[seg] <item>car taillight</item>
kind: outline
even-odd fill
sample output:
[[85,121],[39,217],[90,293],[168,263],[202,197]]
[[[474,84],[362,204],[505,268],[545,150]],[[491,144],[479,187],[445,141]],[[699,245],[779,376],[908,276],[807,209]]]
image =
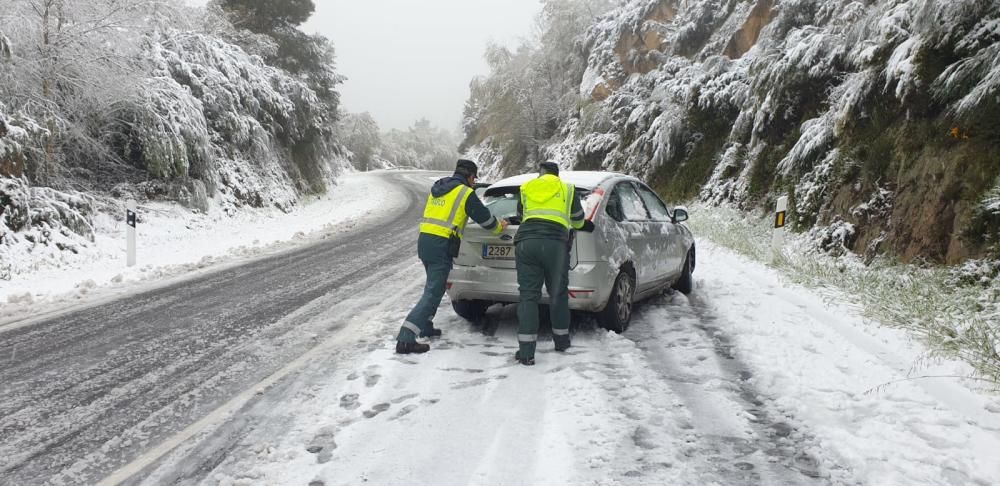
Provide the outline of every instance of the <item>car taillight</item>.
[[596,195],[593,205],[589,214],[586,219],[589,221],[593,221],[593,217],[594,217],[601,202],[605,193],[603,188],[597,187],[599,188],[594,189],[591,195],[592,198]]
[[449,290],[452,288],[453,284],[452,282],[447,282],[446,285],[446,289]]

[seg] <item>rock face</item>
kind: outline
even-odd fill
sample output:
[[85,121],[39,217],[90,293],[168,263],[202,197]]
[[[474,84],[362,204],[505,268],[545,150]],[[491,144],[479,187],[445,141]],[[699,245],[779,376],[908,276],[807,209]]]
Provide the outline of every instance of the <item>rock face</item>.
[[[582,39],[587,66],[578,94],[587,100],[577,112],[559,120],[561,127],[545,145],[545,156],[569,167],[623,171],[643,177],[674,201],[698,198],[706,202],[766,211],[780,194],[791,196],[791,220],[796,230],[833,227],[852,251],[870,256],[887,253],[902,257],[951,263],[1000,251],[1000,123],[1000,3],[975,0],[689,0],[630,0],[598,20]],[[496,164],[515,170],[525,165],[505,159]],[[490,149],[504,154],[503,146]]]
[[741,57],[752,47],[756,44],[763,28],[771,22],[775,17],[777,13],[774,8],[777,0],[758,0],[744,23],[740,29],[732,35],[723,53],[726,56],[731,59],[735,59]]
[[674,0],[657,2],[649,6],[649,12],[640,19],[635,28],[623,31],[615,48],[615,52],[626,76],[637,73],[645,74],[662,65],[666,44],[667,29],[671,21],[675,19],[677,11]]

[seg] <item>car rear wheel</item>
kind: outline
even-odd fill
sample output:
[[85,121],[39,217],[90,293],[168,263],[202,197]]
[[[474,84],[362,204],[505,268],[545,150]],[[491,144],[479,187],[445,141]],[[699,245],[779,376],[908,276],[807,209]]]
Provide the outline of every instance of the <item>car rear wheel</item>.
[[684,262],[681,276],[678,279],[672,286],[672,288],[686,295],[690,294],[693,289],[693,279],[692,275],[694,262],[694,249],[692,248],[688,253]]
[[489,302],[480,300],[452,300],[452,306],[455,312],[461,317],[471,322],[475,323],[480,321],[484,317],[489,306]]
[[622,333],[627,329],[631,319],[635,286],[634,278],[627,271],[621,271],[616,279],[613,290],[604,310],[598,314],[598,320],[604,328],[618,333]]

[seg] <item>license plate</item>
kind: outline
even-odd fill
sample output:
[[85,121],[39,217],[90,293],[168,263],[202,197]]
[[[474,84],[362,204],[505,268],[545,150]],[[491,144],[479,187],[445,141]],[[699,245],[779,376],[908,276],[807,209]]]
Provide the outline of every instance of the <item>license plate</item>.
[[494,245],[484,244],[482,251],[482,259],[505,260],[511,260],[515,259],[515,253],[514,246],[510,245]]

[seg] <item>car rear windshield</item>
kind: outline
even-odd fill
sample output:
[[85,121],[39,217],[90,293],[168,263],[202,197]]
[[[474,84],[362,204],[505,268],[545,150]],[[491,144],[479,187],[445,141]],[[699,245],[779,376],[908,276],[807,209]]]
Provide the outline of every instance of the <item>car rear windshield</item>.
[[[485,205],[496,218],[508,218],[516,216],[517,206],[519,195],[519,187],[508,186],[506,187],[496,187],[488,189],[483,196],[483,201]],[[591,191],[587,189],[576,188],[576,192],[582,200],[587,198]]]

